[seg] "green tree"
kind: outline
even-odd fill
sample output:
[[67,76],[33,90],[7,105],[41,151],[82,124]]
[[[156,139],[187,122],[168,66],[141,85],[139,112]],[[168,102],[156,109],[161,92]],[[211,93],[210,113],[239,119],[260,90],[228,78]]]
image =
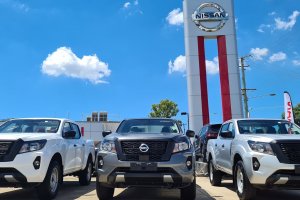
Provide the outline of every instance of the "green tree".
[[[298,104],[294,107],[293,108],[293,109],[295,121],[299,126],[300,124],[300,104]],[[285,113],[282,113],[282,117],[284,120],[285,117]]]
[[179,111],[178,106],[176,103],[167,99],[160,101],[160,103],[158,104],[153,104],[152,106],[152,110],[150,114],[149,113],[150,117],[156,118],[154,117],[161,118],[170,118],[176,116]]

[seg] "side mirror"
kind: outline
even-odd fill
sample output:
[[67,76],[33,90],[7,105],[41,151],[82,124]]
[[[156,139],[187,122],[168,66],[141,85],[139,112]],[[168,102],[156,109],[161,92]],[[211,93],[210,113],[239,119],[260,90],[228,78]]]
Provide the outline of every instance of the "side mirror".
[[199,135],[195,135],[195,138],[198,139],[201,137]]
[[187,130],[186,132],[186,136],[192,138],[195,136],[195,132],[191,130]]
[[111,134],[113,132],[111,131],[103,131],[102,134],[103,138],[106,137],[106,136]]
[[220,135],[221,137],[226,138],[233,138],[233,132],[231,131],[223,131],[225,132],[221,132]]
[[65,138],[69,138],[70,139],[75,138],[76,134],[76,132],[72,130],[65,132],[64,135]]

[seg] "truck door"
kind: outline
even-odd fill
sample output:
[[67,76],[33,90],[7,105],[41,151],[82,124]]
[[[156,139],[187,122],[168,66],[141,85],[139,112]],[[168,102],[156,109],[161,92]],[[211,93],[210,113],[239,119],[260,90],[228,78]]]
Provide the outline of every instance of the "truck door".
[[65,122],[63,126],[62,138],[63,136],[65,144],[66,145],[65,152],[65,156],[64,154],[65,159],[64,168],[64,172],[65,174],[70,173],[75,171],[76,164],[75,157],[75,144],[73,139],[72,138],[68,138],[64,137],[65,133],[71,130],[72,130],[71,125],[69,122]]
[[231,147],[233,139],[235,135],[234,125],[233,123],[229,123],[229,124],[226,131],[229,131],[233,133],[232,137],[230,137],[222,138],[220,154],[221,157],[220,166],[221,164],[223,169],[226,173],[230,174],[232,173],[231,154]]
[[[215,142],[215,151],[216,163],[218,167],[218,168],[222,168],[223,164],[222,151],[222,146],[224,142],[224,138],[221,137],[221,133],[220,135],[219,133],[218,138]],[[223,124],[220,130],[220,133],[223,132],[227,131],[228,129],[229,124],[227,123],[228,124]]]
[[77,133],[76,134],[74,138],[75,148],[75,154],[76,158],[75,163],[75,170],[80,170],[82,167],[84,163],[85,148],[85,144],[84,140],[81,139],[81,135],[79,127],[75,124],[72,123],[71,125],[73,130]]

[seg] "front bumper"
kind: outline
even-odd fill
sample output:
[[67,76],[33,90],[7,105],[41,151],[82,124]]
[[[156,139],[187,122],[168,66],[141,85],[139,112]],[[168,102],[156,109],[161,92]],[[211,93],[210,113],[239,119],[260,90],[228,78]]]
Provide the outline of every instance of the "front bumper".
[[[250,152],[243,155],[243,160],[247,175],[249,179],[250,183],[260,188],[271,188],[275,187],[290,188],[300,188],[300,171],[295,169],[300,165],[280,163],[277,157],[272,155],[263,154],[254,152]],[[253,158],[257,159],[260,165],[259,170],[254,170],[253,163]]]
[[[48,168],[49,163],[51,158],[47,159],[43,152],[35,151],[37,152],[31,152],[22,154],[18,154],[13,161],[7,162],[0,162],[0,187],[9,186],[16,186],[14,187],[20,186],[24,187],[28,185],[35,185],[39,183],[42,183],[46,175]],[[40,158],[40,166],[36,169],[33,164],[37,158]]]
[[[100,152],[99,151],[98,158],[102,158],[103,162],[102,168],[98,167],[97,170],[97,181],[110,187],[126,187],[130,186],[145,187],[156,187],[179,188],[186,187],[192,183],[194,179],[194,165],[195,161],[192,152],[185,152],[174,154],[171,157],[170,161],[164,162],[142,162],[122,161],[118,160],[118,158],[116,154]],[[133,169],[131,165],[139,165],[144,166],[151,165],[155,165],[155,168],[149,168]],[[192,161],[191,169],[187,167],[186,162],[188,159]]]

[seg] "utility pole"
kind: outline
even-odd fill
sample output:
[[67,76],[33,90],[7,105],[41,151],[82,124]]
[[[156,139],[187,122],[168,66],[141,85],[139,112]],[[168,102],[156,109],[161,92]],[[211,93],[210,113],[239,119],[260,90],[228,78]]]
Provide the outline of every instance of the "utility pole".
[[241,57],[241,64],[240,68],[241,66],[242,76],[242,94],[244,102],[244,117],[246,118],[250,117],[249,116],[248,98],[247,91],[250,90],[257,90],[255,89],[247,89],[246,84],[245,67],[249,67],[249,65],[245,65],[245,62],[246,58],[251,57],[253,56],[251,55],[248,55]]

